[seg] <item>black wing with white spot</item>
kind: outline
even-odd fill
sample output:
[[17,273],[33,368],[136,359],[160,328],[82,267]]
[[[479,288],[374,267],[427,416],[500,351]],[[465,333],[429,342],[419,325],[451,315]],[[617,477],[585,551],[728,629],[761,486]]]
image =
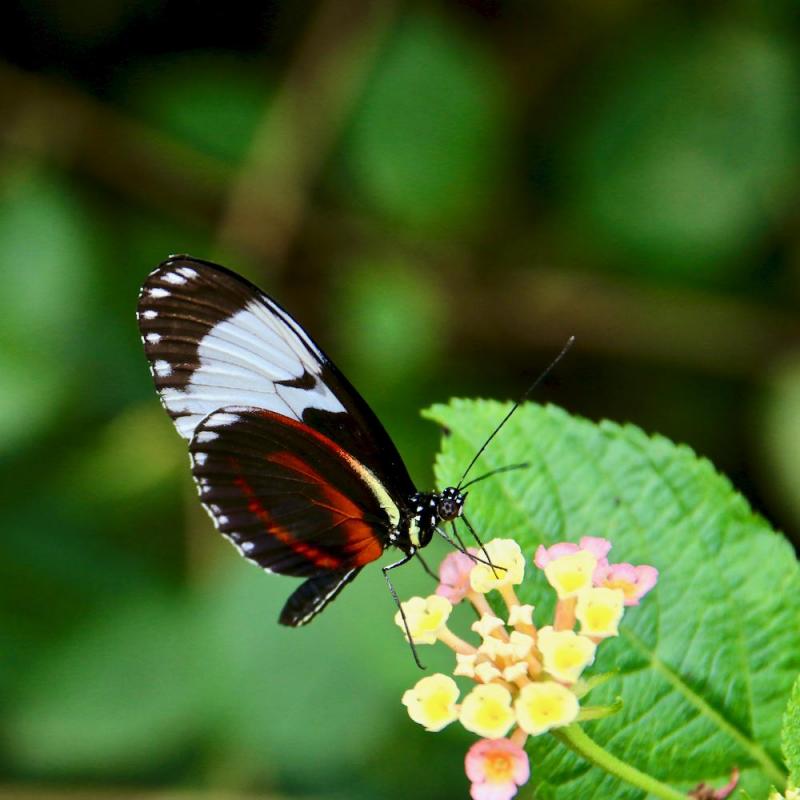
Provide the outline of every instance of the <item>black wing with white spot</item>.
[[325,435],[372,471],[394,498],[408,498],[415,490],[401,457],[374,412],[301,326],[281,307],[251,283],[223,267],[186,256],[172,256],[149,275],[141,291],[137,313],[142,338],[153,378],[164,406],[182,436],[190,441],[201,421],[211,413],[226,406],[247,406],[260,408],[303,423]]

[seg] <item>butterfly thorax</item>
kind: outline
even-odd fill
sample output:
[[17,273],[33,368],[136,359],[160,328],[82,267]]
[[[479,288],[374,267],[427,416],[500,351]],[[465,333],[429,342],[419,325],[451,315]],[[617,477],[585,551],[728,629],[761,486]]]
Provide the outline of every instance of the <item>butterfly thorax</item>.
[[430,542],[439,523],[452,521],[461,515],[466,495],[454,487],[449,487],[440,492],[417,492],[409,498],[406,512],[403,516],[397,534],[392,543],[405,552],[424,547]]

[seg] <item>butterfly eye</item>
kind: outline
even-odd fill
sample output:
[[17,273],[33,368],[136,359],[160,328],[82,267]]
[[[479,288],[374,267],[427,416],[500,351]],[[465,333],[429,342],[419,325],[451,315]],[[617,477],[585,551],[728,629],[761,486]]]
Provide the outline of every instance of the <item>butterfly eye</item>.
[[438,513],[441,518],[446,521],[454,519],[458,514],[458,509],[454,499],[446,498],[441,500],[438,506]]

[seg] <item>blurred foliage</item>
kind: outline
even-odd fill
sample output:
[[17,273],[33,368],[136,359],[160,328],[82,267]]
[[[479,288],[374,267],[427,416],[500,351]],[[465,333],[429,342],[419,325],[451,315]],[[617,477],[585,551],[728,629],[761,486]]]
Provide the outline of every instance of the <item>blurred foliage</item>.
[[[796,225],[800,151],[800,21],[793,3],[521,3],[510,0],[397,3],[233,4],[12,1],[0,30],[0,462],[3,508],[0,542],[0,764],[7,786],[85,787],[106,796],[158,787],[259,796],[406,797],[411,783],[427,798],[450,798],[464,783],[461,765],[466,740],[456,732],[432,737],[407,722],[398,698],[416,675],[378,569],[369,570],[309,629],[284,631],[274,621],[293,581],[265,577],[242,561],[213,532],[190,486],[185,448],[158,405],[141,351],[133,314],[144,275],[171,251],[219,259],[259,283],[298,316],[371,402],[397,441],[421,487],[431,484],[436,429],[415,410],[454,395],[516,396],[574,332],[578,346],[537,394],[588,417],[626,419],[689,443],[729,473],[755,506],[797,542],[800,523],[798,448],[800,244]],[[400,594],[424,591],[430,580],[412,567],[397,575]]]
[[[797,87],[793,54],[778,37],[769,38],[758,32],[716,25],[705,30],[644,32],[628,50],[593,76],[595,85],[580,136],[575,141],[569,187],[580,230],[596,232],[592,245],[613,248],[631,269],[689,283],[730,282],[741,271],[755,268],[758,262],[746,256],[778,220],[793,187],[791,177],[799,168],[797,147],[800,129],[794,97]],[[612,80],[612,75],[630,76],[623,84]]]
[[479,41],[468,38],[443,22],[426,16],[411,16],[398,25],[376,65],[354,117],[346,155],[355,184],[365,204],[386,215],[391,221],[434,236],[450,235],[470,224],[477,224],[491,202],[498,165],[507,157],[507,124],[505,89],[499,72]]
[[168,134],[184,140],[200,151],[232,163],[238,163],[243,159],[267,100],[269,81],[269,73],[262,62],[252,57],[238,56],[233,53],[200,50],[174,53],[156,58],[149,58],[129,67],[120,75],[115,91],[132,113]]

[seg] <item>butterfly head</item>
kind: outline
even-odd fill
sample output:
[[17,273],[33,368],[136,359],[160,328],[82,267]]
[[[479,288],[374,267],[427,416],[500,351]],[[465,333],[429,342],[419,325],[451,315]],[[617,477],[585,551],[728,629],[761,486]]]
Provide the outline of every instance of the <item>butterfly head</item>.
[[462,514],[463,507],[466,497],[466,493],[462,493],[455,487],[448,487],[437,495],[437,513],[440,520],[446,522],[454,520]]
[[[423,548],[430,542],[439,523],[452,521],[461,516],[466,494],[453,487],[449,487],[441,492],[425,493],[418,493],[410,498],[410,512],[404,537],[412,548]],[[396,543],[404,549],[402,541]]]

